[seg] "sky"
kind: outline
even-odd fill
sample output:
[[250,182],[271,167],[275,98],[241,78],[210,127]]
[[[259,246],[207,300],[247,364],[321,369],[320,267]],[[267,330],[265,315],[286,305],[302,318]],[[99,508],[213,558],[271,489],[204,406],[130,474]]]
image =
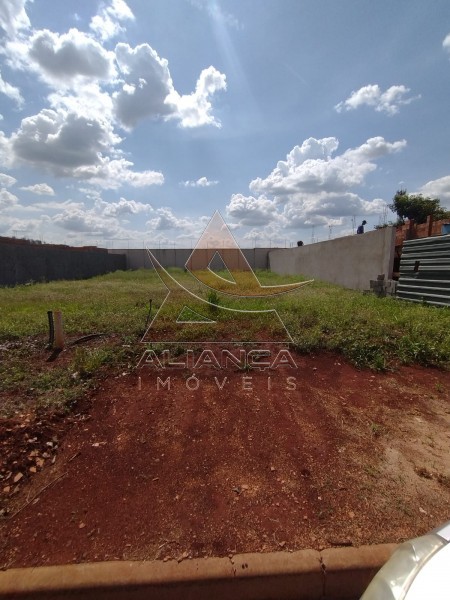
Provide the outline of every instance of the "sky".
[[215,211],[219,211],[242,247],[294,245],[300,239],[306,244],[352,234],[363,219],[367,221],[366,231],[395,218],[387,206],[398,189],[440,198],[442,206],[450,207],[450,1],[441,0],[213,0],[0,0],[0,235],[75,245],[98,245],[111,248],[193,247]]

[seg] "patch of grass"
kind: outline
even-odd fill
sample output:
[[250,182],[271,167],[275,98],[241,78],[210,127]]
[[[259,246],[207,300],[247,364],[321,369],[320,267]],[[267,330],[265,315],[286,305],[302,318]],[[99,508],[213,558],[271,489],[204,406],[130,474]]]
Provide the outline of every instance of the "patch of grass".
[[[208,327],[217,332],[229,330],[235,316],[232,312],[220,308],[236,308],[251,311],[276,310],[300,352],[329,350],[341,353],[357,366],[385,370],[400,364],[418,364],[450,368],[450,310],[401,301],[391,298],[379,298],[316,281],[297,290],[269,297],[239,298],[229,295],[232,285],[224,281],[223,286],[229,293],[211,290],[206,299],[217,307],[214,317],[218,324]],[[161,307],[167,294],[167,289],[153,269],[112,273],[84,281],[64,281],[0,289],[0,345],[9,340],[20,340],[27,336],[47,336],[47,310],[62,310],[66,335],[71,337],[98,332],[123,335],[129,345],[137,342],[143,333],[148,314],[148,301],[152,298],[152,316]],[[185,304],[204,315],[207,305],[181,290],[172,295],[172,301],[163,305],[167,320],[162,319],[161,331],[180,331],[176,335],[180,341],[200,341],[207,325],[189,325],[189,332],[176,329],[174,322]],[[270,313],[250,313],[238,322],[241,338],[251,340],[263,328],[265,334],[274,334],[276,327]],[[204,297],[204,287],[198,279],[180,269],[169,269],[172,276],[199,298]],[[282,276],[266,271],[255,271],[261,285],[283,285],[300,281],[302,277]],[[19,366],[2,372],[6,386],[19,385],[24,375]],[[82,359],[87,362],[82,368],[89,374],[100,364],[108,363],[107,357],[101,354]],[[252,293],[255,284],[250,279],[247,287],[245,276],[242,283],[244,292]],[[214,277],[210,272],[204,277]]]
[[218,307],[220,304],[220,298],[216,291],[216,290],[211,289],[210,291],[209,289],[207,296],[207,300],[209,304],[208,309],[215,315],[218,311]]
[[90,377],[101,369],[105,365],[111,365],[115,360],[116,356],[114,348],[109,347],[93,348],[95,349],[81,347],[76,349],[73,361],[73,369],[80,377],[85,378]]

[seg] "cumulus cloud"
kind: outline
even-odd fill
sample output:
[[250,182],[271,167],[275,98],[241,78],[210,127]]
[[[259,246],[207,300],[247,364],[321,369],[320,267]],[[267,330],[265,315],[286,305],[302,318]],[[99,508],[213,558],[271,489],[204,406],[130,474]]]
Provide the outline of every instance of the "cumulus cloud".
[[134,48],[125,43],[119,43],[116,47],[116,56],[120,71],[124,79],[122,89],[114,94],[114,99],[117,116],[124,125],[129,127],[133,126],[140,120],[146,117],[154,117],[167,116],[175,110],[175,106],[170,106],[166,99],[173,90],[173,85],[168,66],[168,60],[159,57],[156,51],[147,44],[142,44]]
[[92,18],[90,25],[91,30],[103,41],[105,41],[116,36],[126,30],[120,23],[127,20],[134,20],[134,16],[131,10],[124,0],[113,0],[108,4],[103,4],[98,14]]
[[174,229],[189,229],[193,227],[193,223],[190,219],[176,217],[170,207],[163,207],[155,210],[156,216],[145,223],[150,229],[158,231]]
[[40,74],[50,83],[70,85],[81,78],[88,80],[110,80],[116,74],[114,53],[105,49],[99,42],[77,29],[71,29],[66,33],[60,34],[44,29],[33,34],[27,44],[28,48],[28,56],[38,65]]
[[117,189],[126,184],[136,188],[147,187],[153,185],[162,185],[164,182],[164,175],[160,172],[148,170],[142,171],[132,171],[134,163],[123,158],[111,160],[107,157],[100,159],[97,164],[78,168],[73,171],[72,176],[78,179],[89,180],[89,183],[98,185],[105,189]]
[[108,220],[103,217],[96,214],[92,211],[88,211],[77,208],[73,208],[57,214],[52,217],[52,222],[56,225],[66,230],[80,233],[101,235],[102,236],[114,237],[118,235],[120,228],[116,222]]
[[349,149],[338,155],[335,154],[339,143],[336,138],[331,137],[320,139],[310,138],[304,141],[301,146],[295,146],[265,179],[257,178],[250,183],[251,195],[233,194],[227,207],[227,213],[242,225],[256,227],[269,226],[288,229],[306,227],[313,225],[339,225],[345,217],[356,215],[375,215],[381,213],[387,204],[381,199],[365,200],[351,189],[364,184],[366,176],[377,168],[375,161],[382,157],[402,150],[406,144],[405,139],[390,143],[381,137],[371,138],[358,147]]
[[432,180],[423,185],[419,190],[423,195],[440,199],[443,206],[450,208],[450,174],[449,176],[445,176],[436,180]]
[[120,140],[113,133],[111,129],[107,129],[102,123],[70,113],[45,109],[36,115],[23,119],[20,128],[11,136],[10,145],[16,157],[37,166],[46,167],[54,174],[60,176],[71,176],[75,168],[99,163],[99,154],[106,151]]
[[21,187],[20,189],[25,191],[29,191],[35,194],[40,195],[47,195],[52,196],[56,195],[52,187],[45,183],[39,183],[41,184],[36,184],[28,186]]
[[9,208],[18,203],[18,199],[17,196],[16,196],[5,189],[0,189],[0,210],[2,210],[6,208]]
[[56,177],[70,177],[81,180],[85,180],[105,188],[116,189],[124,185],[135,187],[145,187],[151,185],[161,185],[164,181],[163,173],[147,170],[139,172],[132,169],[134,163],[121,157],[115,146],[122,140],[113,131],[112,124],[107,120],[102,121],[91,119],[63,110],[44,109],[36,115],[23,119],[19,128],[9,139],[4,138],[5,151],[15,163],[25,162],[37,168],[44,168]]
[[22,30],[30,27],[30,22],[25,9],[27,0],[2,0],[0,3],[0,26],[10,38],[14,37]]
[[353,91],[349,97],[335,106],[335,110],[338,112],[354,110],[365,105],[373,108],[378,112],[383,112],[391,116],[398,114],[400,106],[409,104],[413,101],[419,99],[420,95],[413,97],[406,97],[411,90],[403,85],[396,85],[389,87],[386,91],[382,92],[381,88],[377,84],[365,86],[356,91]]
[[158,53],[147,44],[142,44],[133,48],[124,42],[116,45],[116,56],[121,75],[123,79],[122,88],[113,94],[116,116],[125,127],[131,128],[139,121],[145,118],[155,118],[176,119],[180,121],[181,127],[196,127],[204,125],[220,125],[212,113],[211,97],[217,91],[226,89],[226,77],[211,66],[202,71],[197,82],[195,92],[189,95],[181,95],[175,90],[166,59],[159,57]]
[[267,198],[263,195],[256,198],[252,196],[244,196],[241,194],[233,194],[227,208],[227,213],[233,218],[239,221],[242,226],[253,226],[266,225],[278,218],[277,206],[276,202]]
[[24,100],[19,89],[7,82],[3,79],[0,71],[0,93],[5,95],[15,102],[18,107],[20,108],[23,106]]
[[[106,92],[102,91],[98,84],[91,82],[82,86],[75,91],[69,92],[66,90],[53,92],[48,97],[50,107],[59,113],[66,114],[72,114],[102,123],[105,128],[111,130],[113,129],[113,103],[110,95]],[[118,135],[115,138],[117,144],[121,141]]]
[[17,180],[13,177],[3,173],[0,173],[0,186],[6,188],[10,187],[16,183],[17,183]]
[[202,177],[196,180],[188,180],[180,183],[181,186],[186,187],[209,187],[217,185],[220,182],[212,180],[208,180],[207,177]]
[[96,208],[98,208],[105,217],[115,217],[113,218],[121,217],[125,215],[134,215],[139,214],[152,213],[154,209],[150,204],[125,199],[122,196],[118,202],[106,202],[102,200],[96,203]]
[[220,128],[221,124],[212,113],[212,105],[210,99],[217,91],[226,90],[226,76],[212,66],[202,71],[196,85],[195,93],[180,96],[175,90],[170,95],[168,101],[176,106],[173,116],[180,120],[180,126],[186,128],[191,128],[206,125],[212,125]]
[[362,183],[367,174],[376,169],[375,159],[387,154],[401,150],[406,144],[405,140],[398,141],[393,143],[387,142],[381,137],[371,138],[358,148],[346,150],[343,154],[333,157],[339,143],[335,137],[319,139],[311,138],[304,141],[302,146],[295,146],[287,156],[285,161],[279,161],[276,167],[265,179],[257,178],[250,183],[251,192],[271,194],[277,196],[280,200],[284,196],[295,193],[315,193],[325,191],[343,191]]

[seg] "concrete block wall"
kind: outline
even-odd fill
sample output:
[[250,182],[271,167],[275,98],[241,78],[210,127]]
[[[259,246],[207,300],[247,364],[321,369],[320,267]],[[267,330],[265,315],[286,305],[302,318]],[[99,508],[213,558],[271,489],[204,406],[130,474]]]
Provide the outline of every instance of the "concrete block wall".
[[[164,268],[175,267],[183,268],[191,255],[193,249],[149,249]],[[113,249],[108,251],[111,254],[122,254],[126,255],[126,259],[127,269],[152,268],[147,249]],[[253,249],[243,249],[242,251],[247,261],[253,269],[269,269],[269,263],[268,256],[270,248],[255,248]],[[213,267],[219,266],[219,262],[215,265],[213,260]]]
[[85,249],[43,244],[0,243],[0,286],[11,286],[32,282],[44,282],[64,279],[69,280],[84,279],[118,270],[123,270],[127,267],[124,255],[111,256],[106,250],[96,249]]
[[269,252],[269,266],[272,271],[284,275],[293,275],[300,274],[320,280],[340,285],[350,289],[361,290],[370,290],[370,280],[376,280],[378,276],[384,274],[386,281],[392,277],[395,246],[395,227],[389,227],[358,235],[354,235],[304,246],[287,249],[277,249]]

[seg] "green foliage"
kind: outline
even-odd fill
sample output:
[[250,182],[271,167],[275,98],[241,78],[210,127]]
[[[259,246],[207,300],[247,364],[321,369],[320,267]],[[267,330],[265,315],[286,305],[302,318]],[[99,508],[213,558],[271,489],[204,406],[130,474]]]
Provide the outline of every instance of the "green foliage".
[[80,377],[85,378],[92,376],[105,365],[114,363],[115,355],[114,349],[106,347],[100,348],[92,348],[94,349],[80,347],[76,349],[73,364],[74,371],[79,374]]
[[216,313],[218,311],[218,307],[220,303],[220,299],[219,296],[215,290],[211,289],[210,291],[209,289],[207,296],[207,300],[209,304],[209,309],[212,313]]
[[396,192],[392,202],[389,206],[390,210],[398,215],[399,224],[403,224],[405,219],[414,220],[417,224],[426,223],[428,215],[432,215],[435,220],[450,218],[450,211],[446,211],[440,204],[440,200],[436,198],[425,197],[421,194],[408,194],[406,190],[402,189]]

